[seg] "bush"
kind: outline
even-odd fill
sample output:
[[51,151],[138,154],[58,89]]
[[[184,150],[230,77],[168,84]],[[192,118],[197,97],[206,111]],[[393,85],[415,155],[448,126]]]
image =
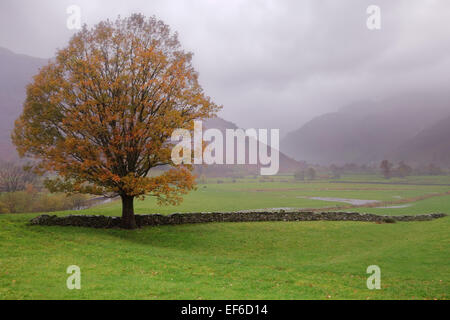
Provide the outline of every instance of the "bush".
[[0,204],[0,214],[6,213],[10,213],[9,212],[7,208],[6,205],[4,205],[1,201]]
[[302,170],[298,170],[300,171],[296,171],[294,175],[294,179],[298,181],[304,181],[305,179],[305,172]]
[[18,191],[14,192],[8,192],[2,193],[0,197],[0,201],[6,209],[7,213],[32,212],[31,211],[33,201],[34,202],[26,192],[22,191]]

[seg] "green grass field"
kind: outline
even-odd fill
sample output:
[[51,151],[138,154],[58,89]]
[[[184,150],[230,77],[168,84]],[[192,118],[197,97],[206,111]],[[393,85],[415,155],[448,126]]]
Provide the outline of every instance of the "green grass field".
[[[228,223],[151,227],[133,231],[117,230],[99,230],[71,227],[28,226],[28,221],[39,214],[0,214],[0,299],[283,299],[448,299],[450,294],[450,217],[427,222],[384,224],[356,222],[290,222]],[[407,181],[411,185],[388,184],[331,183],[324,181],[309,183],[296,183],[289,177],[276,177],[272,183],[248,178],[233,184],[229,178],[219,185],[213,179],[187,196],[180,207],[158,207],[153,199],[135,202],[136,214],[204,211],[221,211],[285,207],[308,208],[349,207],[346,203],[308,199],[314,197],[378,200],[385,204],[401,202],[409,207],[389,208],[353,208],[344,210],[390,215],[441,212],[450,214],[450,195],[442,195],[450,190],[450,186],[427,186],[413,183],[449,183],[448,177],[413,177]],[[118,201],[81,211],[59,212],[55,214],[90,214],[121,215]],[[81,269],[81,290],[68,290],[66,286],[66,267],[77,264]],[[368,290],[366,285],[368,265],[378,265],[381,269],[381,290]],[[367,177],[358,181],[376,181]],[[356,181],[343,176],[342,181]]]

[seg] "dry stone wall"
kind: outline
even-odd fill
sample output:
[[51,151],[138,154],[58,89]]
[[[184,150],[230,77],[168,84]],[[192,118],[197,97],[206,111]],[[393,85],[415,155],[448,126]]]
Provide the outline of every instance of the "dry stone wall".
[[[354,221],[386,223],[418,221],[428,221],[446,216],[445,214],[439,213],[416,215],[388,216],[384,216],[372,214],[341,212],[288,212],[281,210],[276,212],[222,212],[200,213],[176,213],[168,215],[155,214],[145,215],[136,215],[136,222],[139,227],[150,226],[173,225],[203,223],[222,222],[248,222],[271,221]],[[31,220],[31,225],[64,226],[73,226],[99,228],[119,228],[121,221],[121,217],[79,215],[60,216],[50,215],[41,215]]]

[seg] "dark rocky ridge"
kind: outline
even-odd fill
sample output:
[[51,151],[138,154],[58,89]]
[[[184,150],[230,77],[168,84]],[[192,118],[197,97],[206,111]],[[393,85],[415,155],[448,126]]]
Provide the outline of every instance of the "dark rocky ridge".
[[[276,212],[224,212],[202,213],[176,213],[169,215],[152,214],[150,215],[136,215],[136,222],[139,227],[150,226],[169,225],[220,222],[247,222],[270,221],[354,221],[386,223],[391,222],[429,221],[439,218],[445,217],[447,214],[439,213],[416,215],[390,216],[384,216],[372,214],[353,213],[343,212],[286,212],[282,210]],[[46,215],[42,215],[35,218],[30,221],[32,225],[63,226],[72,226],[98,228],[119,228],[121,221],[121,217],[77,215],[71,215],[62,217]]]

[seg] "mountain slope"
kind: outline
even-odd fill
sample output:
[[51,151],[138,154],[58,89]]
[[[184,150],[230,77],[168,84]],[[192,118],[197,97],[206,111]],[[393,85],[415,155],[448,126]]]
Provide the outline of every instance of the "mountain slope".
[[[200,174],[206,174],[210,176],[217,175],[215,176],[246,175],[251,174],[260,175],[260,167],[257,165],[246,164],[248,165],[216,165],[196,167]],[[302,168],[307,167],[305,163],[294,160],[283,153],[279,151],[279,173],[292,173]],[[228,129],[234,130],[239,129],[234,123],[227,121],[219,117],[214,117],[205,121],[203,125],[203,130],[210,129],[217,129],[221,131],[224,139],[226,136],[225,132]],[[247,144],[245,158],[247,162],[249,158],[248,141],[247,139]],[[237,148],[235,144],[234,156],[235,154],[235,163],[237,163]],[[223,155],[226,155],[225,141],[224,141]],[[270,148],[271,152],[276,152],[274,149]]]
[[450,165],[450,116],[441,120],[422,131],[413,138],[402,145],[393,154],[393,158],[397,160],[409,161],[413,159],[414,162],[422,164],[432,163],[438,165]]
[[47,62],[47,60],[14,53],[7,49],[0,47],[0,108],[1,112],[0,123],[0,159],[5,160],[11,160],[17,157],[15,149],[10,140],[10,135],[16,118],[20,115],[26,94],[26,86],[32,80],[32,76],[36,74],[40,68]]
[[450,114],[450,100],[447,96],[425,95],[408,95],[404,97],[398,97],[379,102],[362,102],[342,109],[337,112],[323,115],[315,118],[297,130],[288,134],[281,144],[281,150],[295,159],[320,164],[367,163],[379,161],[393,152],[397,148],[424,129],[437,121],[441,118]]

